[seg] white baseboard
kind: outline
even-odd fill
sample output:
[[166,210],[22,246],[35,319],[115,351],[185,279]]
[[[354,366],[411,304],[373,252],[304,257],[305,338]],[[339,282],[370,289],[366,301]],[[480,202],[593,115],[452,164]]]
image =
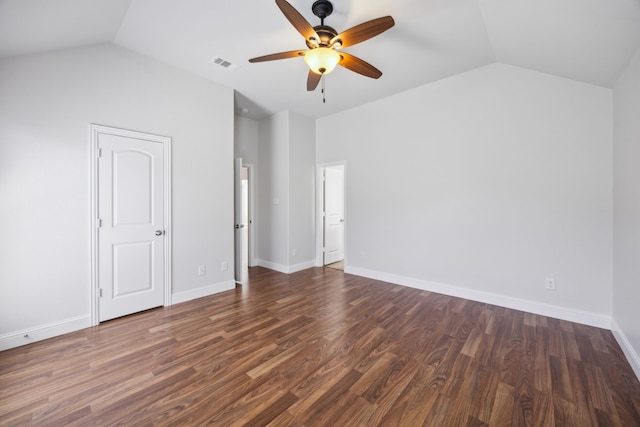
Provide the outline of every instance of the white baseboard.
[[301,263],[289,266],[289,273],[293,273],[315,267],[315,261],[312,260]]
[[[72,318],[33,327],[0,335],[0,351],[6,350],[57,336],[83,329],[92,327],[90,313]],[[175,304],[210,295],[235,288],[235,281],[229,281],[205,287],[173,294],[171,298],[171,304]]]
[[445,284],[432,282],[355,267],[346,266],[345,273],[361,276],[400,285],[462,298],[541,315],[611,330],[611,320],[609,316],[558,306],[512,297]]
[[257,265],[261,267],[267,268],[278,272],[284,273],[288,273],[288,267],[285,265],[279,264],[264,260],[260,259],[257,260]]
[[6,334],[0,335],[0,351],[28,344],[86,328],[91,326],[91,317],[89,313],[85,315],[79,316],[30,328],[12,332]]
[[233,280],[223,282],[191,290],[179,292],[172,294],[171,299],[171,304],[176,304],[211,295],[233,289],[235,288],[235,281]]
[[628,361],[635,373],[638,379],[640,379],[640,356],[634,348],[621,328],[613,317],[612,322],[612,332],[618,343],[622,349]]
[[258,259],[257,263],[259,266],[287,274],[293,273],[304,270],[310,268],[315,267],[315,261],[313,260],[308,261],[301,263],[289,266],[270,262],[264,260]]

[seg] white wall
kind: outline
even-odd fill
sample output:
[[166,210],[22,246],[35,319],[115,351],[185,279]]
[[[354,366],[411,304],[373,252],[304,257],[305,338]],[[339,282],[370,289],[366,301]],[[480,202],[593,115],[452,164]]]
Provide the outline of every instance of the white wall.
[[[89,324],[90,228],[89,124],[94,123],[173,137],[173,194],[172,217],[173,243],[173,290],[174,302],[233,287],[233,271],[220,272],[222,260],[233,266],[233,91],[117,47],[101,45],[0,61],[0,344],[25,331],[36,339]],[[197,277],[197,265],[208,265],[207,276]]]
[[640,254],[640,49],[632,59],[614,88],[614,265],[613,306],[614,332],[621,343],[636,373],[640,378],[640,262],[638,254]]
[[313,120],[288,111],[283,111],[260,121],[258,125],[258,213],[259,243],[258,264],[282,272],[291,272],[314,266],[314,178],[315,156],[315,124]]
[[258,203],[258,264],[270,268],[280,271],[286,271],[288,266],[289,212],[289,143],[289,114],[286,110],[260,121],[258,125]]
[[242,157],[244,163],[247,163],[257,165],[258,161],[258,122],[255,120],[236,115],[234,125],[234,158]]
[[[500,64],[494,64],[316,121],[318,163],[347,160],[347,272],[368,276],[605,327],[609,325],[612,301],[612,90]],[[557,290],[548,292],[544,286],[546,277],[556,278]]]
[[298,114],[290,113],[290,174],[289,178],[290,184],[290,213],[289,217],[290,237],[290,263],[295,271],[313,266],[315,257],[315,163],[315,121]]

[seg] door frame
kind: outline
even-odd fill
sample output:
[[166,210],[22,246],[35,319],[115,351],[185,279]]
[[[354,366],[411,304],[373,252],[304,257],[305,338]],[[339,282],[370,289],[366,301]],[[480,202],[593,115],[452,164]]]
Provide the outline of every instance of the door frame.
[[167,307],[171,305],[171,255],[172,251],[171,226],[171,145],[172,139],[168,137],[95,124],[90,124],[90,223],[91,251],[90,264],[90,312],[91,326],[99,325],[99,273],[98,268],[99,262],[99,249],[98,230],[100,225],[98,215],[98,164],[100,153],[98,147],[100,134],[119,136],[162,143],[164,160],[163,167],[164,226],[165,233],[163,236],[165,248],[164,255],[164,277],[163,306]]
[[[237,183],[235,181],[237,177],[235,169],[239,160],[241,169],[247,168],[247,200],[248,208],[247,231],[247,247],[242,249],[247,251],[247,268],[257,266],[255,259],[255,225],[254,221],[255,191],[255,165],[250,163],[246,163],[242,157],[236,157],[234,160],[234,224],[237,224],[237,205],[236,201],[237,191],[236,187]],[[237,255],[236,235],[237,231],[234,227],[234,269],[237,269]],[[235,282],[241,284],[237,279],[236,270],[234,273],[234,278]],[[246,280],[248,280],[248,271],[247,274]]]
[[257,265],[255,254],[255,248],[256,224],[254,219],[255,199],[255,172],[256,168],[254,164],[244,162],[243,160],[242,166],[248,168],[248,214],[249,218],[248,231],[248,243],[249,247],[248,254],[248,266],[253,267]]
[[343,166],[344,170],[343,182],[344,188],[344,218],[345,216],[343,241],[344,253],[344,267],[346,272],[347,264],[347,227],[348,221],[346,220],[347,216],[347,162],[343,160],[334,162],[322,163],[316,165],[316,262],[315,266],[320,267],[324,266],[324,218],[323,214],[324,208],[324,172],[326,168],[334,166]]

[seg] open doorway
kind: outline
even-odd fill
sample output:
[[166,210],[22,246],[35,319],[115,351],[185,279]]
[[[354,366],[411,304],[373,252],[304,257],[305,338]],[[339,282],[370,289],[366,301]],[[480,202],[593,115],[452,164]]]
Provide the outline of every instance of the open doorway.
[[248,267],[254,265],[253,258],[253,204],[252,200],[253,192],[253,165],[243,163],[241,158],[237,158],[235,162],[234,172],[235,176],[234,190],[235,204],[235,282],[242,284],[248,282]]
[[345,167],[344,163],[328,165],[319,166],[319,212],[318,216],[320,220],[318,224],[319,231],[318,238],[320,245],[319,251],[320,257],[320,264],[335,269],[344,270],[345,250]]

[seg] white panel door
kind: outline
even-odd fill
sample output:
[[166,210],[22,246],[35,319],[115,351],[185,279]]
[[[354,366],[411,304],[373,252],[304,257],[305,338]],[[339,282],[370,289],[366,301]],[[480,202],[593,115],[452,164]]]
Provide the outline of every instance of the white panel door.
[[325,170],[324,195],[325,218],[324,223],[324,265],[334,263],[344,259],[344,165],[328,167]]
[[100,292],[99,307],[99,320],[103,321],[160,306],[164,303],[165,216],[164,209],[164,149],[162,143],[126,136],[101,133],[98,140],[99,157],[98,164],[98,215],[99,219],[98,246],[98,284]]

